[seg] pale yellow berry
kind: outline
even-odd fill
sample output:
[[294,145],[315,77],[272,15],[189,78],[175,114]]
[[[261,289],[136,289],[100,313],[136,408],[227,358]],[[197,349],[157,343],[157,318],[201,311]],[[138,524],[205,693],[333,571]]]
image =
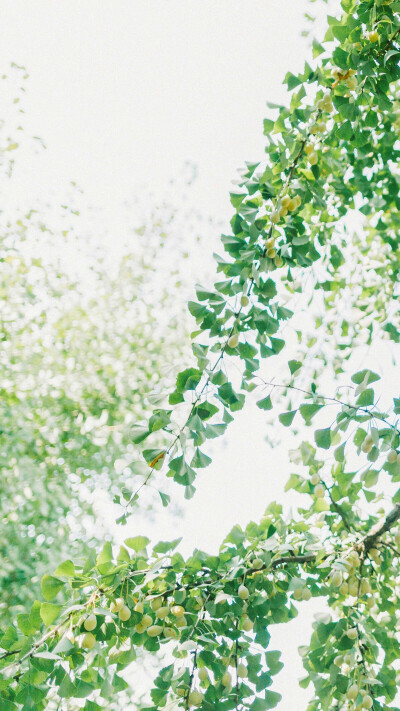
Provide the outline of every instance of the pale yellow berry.
[[293,591],[293,598],[298,601],[302,600],[303,593],[303,589],[302,588],[298,588]]
[[116,613],[120,611],[125,604],[125,603],[124,599],[120,598],[117,599],[111,603],[110,608],[111,612]]
[[314,148],[313,144],[307,144],[304,149],[305,152],[307,156],[314,152]]
[[309,588],[305,587],[302,592],[302,600],[304,601],[308,601],[311,599],[312,595],[311,590],[310,592]]
[[163,632],[164,636],[167,638],[176,638],[178,635],[178,633],[174,628],[170,627],[164,627]]
[[397,451],[394,449],[393,449],[388,453],[387,458],[388,463],[395,463],[397,460]]
[[371,441],[366,438],[362,444],[361,449],[364,453],[369,453],[371,450],[373,445],[372,441]]
[[182,687],[178,687],[176,691],[177,696],[182,697],[184,697],[186,694],[186,689]]
[[368,40],[372,43],[374,43],[378,41],[379,37],[379,35],[377,31],[375,30],[374,30],[367,32],[367,34],[366,35]]
[[250,301],[248,296],[244,294],[241,296],[240,303],[242,307],[247,307]]
[[349,628],[351,629],[347,630],[347,637],[352,640],[355,640],[357,637],[357,632],[356,628]]
[[152,617],[148,614],[144,614],[140,622],[145,628],[151,625],[153,620],[152,621]]
[[290,202],[291,204],[291,199],[289,195],[284,195],[281,200],[281,203],[282,207],[290,209],[289,206]]
[[331,578],[331,583],[334,587],[338,587],[342,584],[343,580],[343,577],[341,571],[337,570],[335,570],[332,575]]
[[272,248],[268,249],[267,250],[267,257],[271,259],[273,259],[276,255],[276,249]]
[[198,674],[199,680],[203,682],[208,680],[209,678],[207,670],[205,667],[201,667],[198,671]]
[[361,704],[364,709],[371,709],[373,705],[373,700],[371,696],[367,694],[366,694],[363,699],[362,704]]
[[357,597],[358,593],[358,585],[355,581],[354,583],[349,584],[349,595],[353,597]]
[[325,490],[323,485],[322,484],[318,484],[315,486],[314,493],[317,498],[323,498],[325,494]]
[[163,605],[163,601],[162,597],[157,597],[153,599],[152,599],[150,603],[151,609],[154,611],[158,610]]
[[347,87],[352,91],[353,91],[357,88],[358,84],[356,77],[352,76],[349,76],[345,83]]
[[231,682],[231,675],[229,671],[226,671],[223,676],[221,680],[222,685],[225,687],[226,687],[230,686]]
[[310,480],[311,484],[315,486],[320,483],[321,479],[319,474],[318,473],[314,473],[311,477]]
[[251,631],[253,628],[253,624],[252,620],[248,617],[245,617],[242,624],[242,629],[247,632]]
[[277,254],[274,259],[274,262],[276,267],[279,268],[282,266],[283,266],[284,261],[282,257],[281,256]]
[[161,619],[165,619],[169,613],[169,607],[167,606],[162,606],[157,609],[155,613],[157,618]]
[[297,206],[296,202],[294,198],[292,198],[288,204],[287,208],[289,211],[293,211],[295,210]]
[[131,616],[131,610],[126,606],[125,606],[119,611],[118,615],[120,620],[124,622],[128,620]]
[[279,211],[279,217],[282,218],[286,217],[288,210],[289,209],[281,207]]
[[247,678],[247,675],[248,673],[246,665],[242,663],[239,663],[237,666],[237,676],[242,679],[243,679]]
[[239,586],[238,590],[238,594],[239,598],[243,600],[247,600],[249,597],[249,592],[248,588],[244,585],[243,584]]
[[173,605],[171,609],[171,611],[172,615],[176,617],[180,617],[184,616],[185,612],[185,609],[180,605]]
[[96,640],[93,634],[89,632],[85,634],[84,634],[81,640],[81,646],[82,648],[91,649],[95,646]]
[[368,579],[363,578],[361,581],[360,588],[360,595],[364,595],[369,593],[371,592],[371,588],[370,583]]
[[301,198],[299,194],[295,195],[293,199],[295,203],[296,207],[296,208],[300,207],[301,203]]
[[158,636],[162,633],[163,629],[161,625],[151,625],[151,626],[147,628],[147,635],[150,637],[154,637]]
[[135,631],[139,634],[143,634],[147,628],[148,627],[142,624],[143,623],[139,623],[134,626]]
[[353,701],[357,698],[358,694],[358,687],[356,684],[352,684],[348,689],[346,694],[348,699]]
[[310,164],[311,165],[316,165],[318,161],[318,155],[314,152],[308,156],[308,160]]
[[349,594],[349,586],[347,582],[344,582],[340,585],[339,590],[340,594],[346,596]]
[[334,663],[335,665],[340,667],[343,663],[343,656],[341,655],[337,655],[334,659]]
[[252,568],[256,570],[261,570],[259,569],[263,568],[264,564],[263,560],[259,558],[256,558],[252,561],[251,566]]
[[193,690],[189,695],[188,699],[189,705],[194,706],[201,706],[203,699],[203,694],[196,690]]
[[271,220],[272,224],[276,224],[279,222],[280,218],[280,211],[275,211],[271,213]]
[[239,342],[239,338],[238,334],[233,334],[229,337],[228,342],[229,349],[230,348],[236,348]]
[[136,603],[134,608],[135,612],[137,612],[143,614],[144,610],[144,606],[142,601]]
[[97,623],[96,615],[92,614],[85,619],[84,624],[84,628],[89,632],[93,631],[96,627]]
[[187,621],[185,616],[184,615],[177,618],[175,623],[178,628],[184,627],[187,626]]

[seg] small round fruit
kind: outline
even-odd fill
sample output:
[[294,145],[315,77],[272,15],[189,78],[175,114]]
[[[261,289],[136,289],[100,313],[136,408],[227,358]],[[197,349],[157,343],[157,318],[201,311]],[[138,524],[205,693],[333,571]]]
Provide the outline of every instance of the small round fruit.
[[118,613],[122,608],[125,604],[125,603],[124,599],[120,598],[117,599],[111,603],[110,608],[111,612],[116,613]]
[[284,263],[284,262],[283,258],[279,255],[277,254],[274,259],[275,266],[278,268],[282,267]]
[[332,575],[331,578],[331,583],[334,587],[338,587],[342,584],[343,580],[343,577],[341,571],[337,570],[335,570]]
[[358,687],[356,684],[352,684],[348,689],[346,694],[348,699],[353,701],[357,698],[358,694]]
[[154,611],[158,610],[159,608],[163,606],[163,601],[162,597],[159,597],[152,599],[150,603],[151,609]]
[[368,694],[366,694],[363,699],[362,704],[361,704],[364,709],[371,709],[373,705],[373,701],[372,697]]
[[199,680],[203,682],[208,680],[209,678],[207,670],[205,667],[201,667],[198,671],[198,674]]
[[311,166],[312,165],[316,165],[318,161],[318,157],[317,153],[313,152],[308,156],[308,160]]
[[182,616],[177,618],[175,623],[178,628],[184,627],[187,626],[187,621],[185,616]]
[[176,638],[178,635],[178,633],[174,628],[170,627],[164,627],[163,632],[164,636],[167,638]]
[[282,206],[279,210],[279,214],[280,218],[285,217],[286,217],[287,213],[288,213],[288,209],[283,207]]
[[304,150],[306,155],[308,156],[314,152],[314,145],[312,144],[307,144]]
[[349,593],[349,586],[347,582],[344,582],[340,585],[339,590],[340,594],[344,596],[347,596]]
[[367,453],[367,454],[372,450],[373,444],[372,442],[366,439],[365,439],[361,446],[361,450],[363,453]]
[[97,622],[96,615],[92,614],[85,619],[84,623],[84,627],[86,631],[90,632],[94,630],[96,628]]
[[157,618],[161,619],[165,619],[169,613],[169,607],[167,606],[162,606],[157,609],[155,613]]
[[244,294],[241,296],[240,303],[242,307],[247,307],[250,301],[248,296],[245,294]]
[[349,595],[353,597],[357,597],[358,593],[358,584],[356,583],[353,583],[349,584]]
[[388,453],[387,458],[387,462],[390,463],[395,463],[397,460],[397,451],[394,449],[393,449]]
[[346,80],[346,86],[352,91],[353,91],[357,88],[358,84],[356,77],[352,76]]
[[142,614],[143,614],[144,610],[144,606],[143,602],[140,601],[135,604],[134,611],[139,613]]
[[367,39],[372,43],[374,43],[378,41],[379,37],[379,35],[377,31],[375,30],[371,30],[373,31],[367,32]]
[[176,692],[177,696],[182,697],[184,697],[186,694],[186,689],[184,687],[180,687],[176,689]]
[[264,564],[263,560],[259,558],[255,558],[252,563],[251,566],[253,569],[258,570],[262,569],[264,565]]
[[243,600],[247,600],[249,597],[249,592],[248,588],[244,585],[243,584],[239,586],[238,590],[238,594],[239,598]]
[[314,473],[311,477],[310,480],[311,484],[315,486],[320,483],[321,479],[319,474],[318,473]]
[[148,614],[144,614],[140,622],[140,624],[146,628],[150,626],[151,625],[153,621],[151,616]]
[[93,634],[89,632],[85,634],[84,634],[81,641],[81,647],[85,648],[86,649],[91,649],[95,646],[96,640]]
[[237,666],[237,674],[238,678],[244,679],[247,678],[248,673],[246,664],[240,663]]
[[154,637],[158,636],[162,633],[163,629],[161,625],[153,625],[147,628],[147,635],[150,637]]
[[342,666],[343,662],[343,656],[341,655],[337,655],[334,659],[334,664],[339,667]]
[[233,349],[234,348],[236,348],[239,342],[239,338],[238,334],[233,334],[229,337],[228,342],[228,346]]
[[253,624],[252,620],[248,617],[246,617],[243,621],[242,625],[242,629],[247,632],[251,631],[253,628]]
[[134,626],[135,631],[139,634],[143,634],[147,628],[147,627],[142,624],[143,623],[139,623]]
[[281,200],[281,203],[282,207],[290,209],[289,206],[289,205],[291,202],[291,197],[288,195],[284,195]]
[[179,618],[180,617],[184,616],[185,612],[185,609],[180,605],[173,605],[171,609],[171,611],[172,615]]
[[322,484],[318,484],[315,486],[314,493],[317,498],[323,498],[325,494],[325,490],[323,485]]
[[309,588],[305,587],[302,592],[302,600],[304,601],[308,601],[311,599],[312,595],[311,590],[310,592]]
[[230,672],[226,671],[222,677],[221,682],[224,687],[226,687],[230,686],[231,682],[231,676]]
[[188,697],[188,701],[189,705],[193,706],[197,706],[197,707],[201,705],[203,700],[203,694],[196,690],[192,690],[194,691],[191,691]]
[[291,199],[287,206],[287,208],[289,211],[293,211],[296,209],[297,205],[295,199]]
[[271,213],[271,220],[272,224],[276,224],[279,222],[280,216],[280,211],[273,211],[275,212]]
[[347,637],[352,640],[355,640],[357,637],[357,632],[356,628],[349,628],[351,629],[347,630]]
[[299,194],[295,195],[293,199],[296,205],[296,208],[300,207],[301,203],[301,198]]
[[119,611],[118,615],[120,620],[124,622],[128,620],[131,616],[131,610],[126,605]]
[[361,581],[360,588],[360,594],[363,595],[367,594],[371,592],[371,586],[369,580],[365,578],[364,577]]

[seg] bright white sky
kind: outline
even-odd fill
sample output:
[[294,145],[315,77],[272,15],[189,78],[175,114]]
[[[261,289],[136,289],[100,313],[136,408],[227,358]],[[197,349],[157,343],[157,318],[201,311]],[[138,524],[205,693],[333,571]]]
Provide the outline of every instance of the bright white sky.
[[[199,176],[191,192],[193,202],[203,215],[225,220],[231,213],[228,196],[230,183],[245,160],[259,160],[263,154],[262,120],[266,113],[265,101],[285,101],[285,92],[280,83],[287,70],[300,70],[309,52],[307,41],[299,36],[305,25],[304,12],[315,7],[304,0],[145,0],[70,0],[66,3],[59,0],[2,0],[0,62],[4,73],[11,61],[25,65],[30,75],[25,103],[27,134],[41,136],[48,147],[33,159],[30,151],[20,153],[12,198],[16,205],[29,206],[37,199],[63,200],[69,181],[74,180],[84,189],[89,205],[101,210],[105,224],[112,232],[118,224],[121,202],[132,200],[144,184],[161,195],[166,185],[180,173],[186,160],[196,163]],[[186,504],[186,515],[182,522],[183,550],[188,553],[195,546],[214,551],[233,523],[259,519],[269,501],[279,498],[289,470],[281,451],[268,449],[265,443],[264,416],[251,406],[237,417],[224,440],[216,443],[214,464],[203,474],[196,497]],[[308,692],[297,688],[296,679],[303,674],[296,648],[310,637],[313,603],[303,604],[303,616],[275,636],[275,644],[283,644],[286,668],[273,687],[285,694],[278,711],[305,708]],[[145,533],[155,540],[176,537],[177,521],[164,512],[155,524],[144,521],[139,532],[133,523],[121,534]],[[180,194],[174,196],[179,207]]]

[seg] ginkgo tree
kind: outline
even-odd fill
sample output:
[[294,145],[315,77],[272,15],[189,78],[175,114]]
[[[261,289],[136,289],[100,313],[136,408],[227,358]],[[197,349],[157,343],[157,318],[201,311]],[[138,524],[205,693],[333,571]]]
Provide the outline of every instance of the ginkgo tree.
[[[118,496],[122,511],[119,521],[123,525],[140,504],[144,488],[155,485],[166,504],[165,477],[193,497],[197,473],[210,463],[206,442],[223,434],[248,397],[258,396],[257,405],[271,416],[274,427],[298,428],[301,420],[311,433],[290,455],[297,468],[287,483],[304,502],[289,516],[280,503],[269,503],[261,522],[234,527],[221,546],[218,557],[197,549],[186,561],[177,550],[178,541],[152,543],[142,535],[128,537],[117,552],[109,542],[86,565],[67,559],[42,578],[43,601],[37,600],[22,623],[9,625],[0,636],[0,696],[3,709],[104,708],[128,685],[123,671],[133,662],[139,649],[151,656],[163,651],[169,658],[155,679],[148,702],[137,701],[136,707],[154,711],[179,708],[267,710],[281,701],[272,681],[282,667],[280,652],[269,648],[270,626],[290,621],[311,598],[325,599],[329,613],[318,618],[300,650],[306,673],[300,684],[314,690],[307,711],[395,709],[398,684],[399,622],[400,493],[395,489],[400,477],[400,400],[394,383],[391,406],[382,410],[377,394],[381,376],[369,368],[347,373],[345,365],[358,339],[367,344],[382,336],[397,345],[400,339],[398,299],[399,156],[400,4],[399,0],[342,0],[343,15],[328,18],[329,27],[323,43],[313,42],[313,55],[301,75],[284,77],[291,95],[290,106],[270,106],[275,115],[265,120],[266,156],[257,164],[248,164],[231,199],[235,209],[230,234],[221,237],[224,254],[216,256],[218,277],[213,287],[197,287],[197,300],[188,304],[198,328],[192,334],[193,363],[177,376],[175,387],[145,421],[139,422],[131,436],[148,468],[139,486]],[[279,384],[265,379],[260,359],[276,357],[286,373],[284,326],[291,318],[298,337],[298,357],[288,360],[288,380]],[[283,299],[284,293],[308,293],[309,321],[303,325]],[[348,389],[323,390],[324,369],[330,367],[333,378],[347,377]],[[354,235],[345,223],[355,213],[360,220]],[[69,589],[69,605],[58,603],[58,594]]]

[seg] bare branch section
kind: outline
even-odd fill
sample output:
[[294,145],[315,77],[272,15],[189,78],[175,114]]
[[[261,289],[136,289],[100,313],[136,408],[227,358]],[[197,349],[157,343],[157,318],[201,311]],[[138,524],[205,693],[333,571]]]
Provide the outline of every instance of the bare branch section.
[[366,553],[373,548],[381,536],[395,525],[400,518],[400,504],[396,504],[394,508],[388,513],[386,517],[373,526],[367,537],[366,535],[361,542],[359,547],[363,549]]

